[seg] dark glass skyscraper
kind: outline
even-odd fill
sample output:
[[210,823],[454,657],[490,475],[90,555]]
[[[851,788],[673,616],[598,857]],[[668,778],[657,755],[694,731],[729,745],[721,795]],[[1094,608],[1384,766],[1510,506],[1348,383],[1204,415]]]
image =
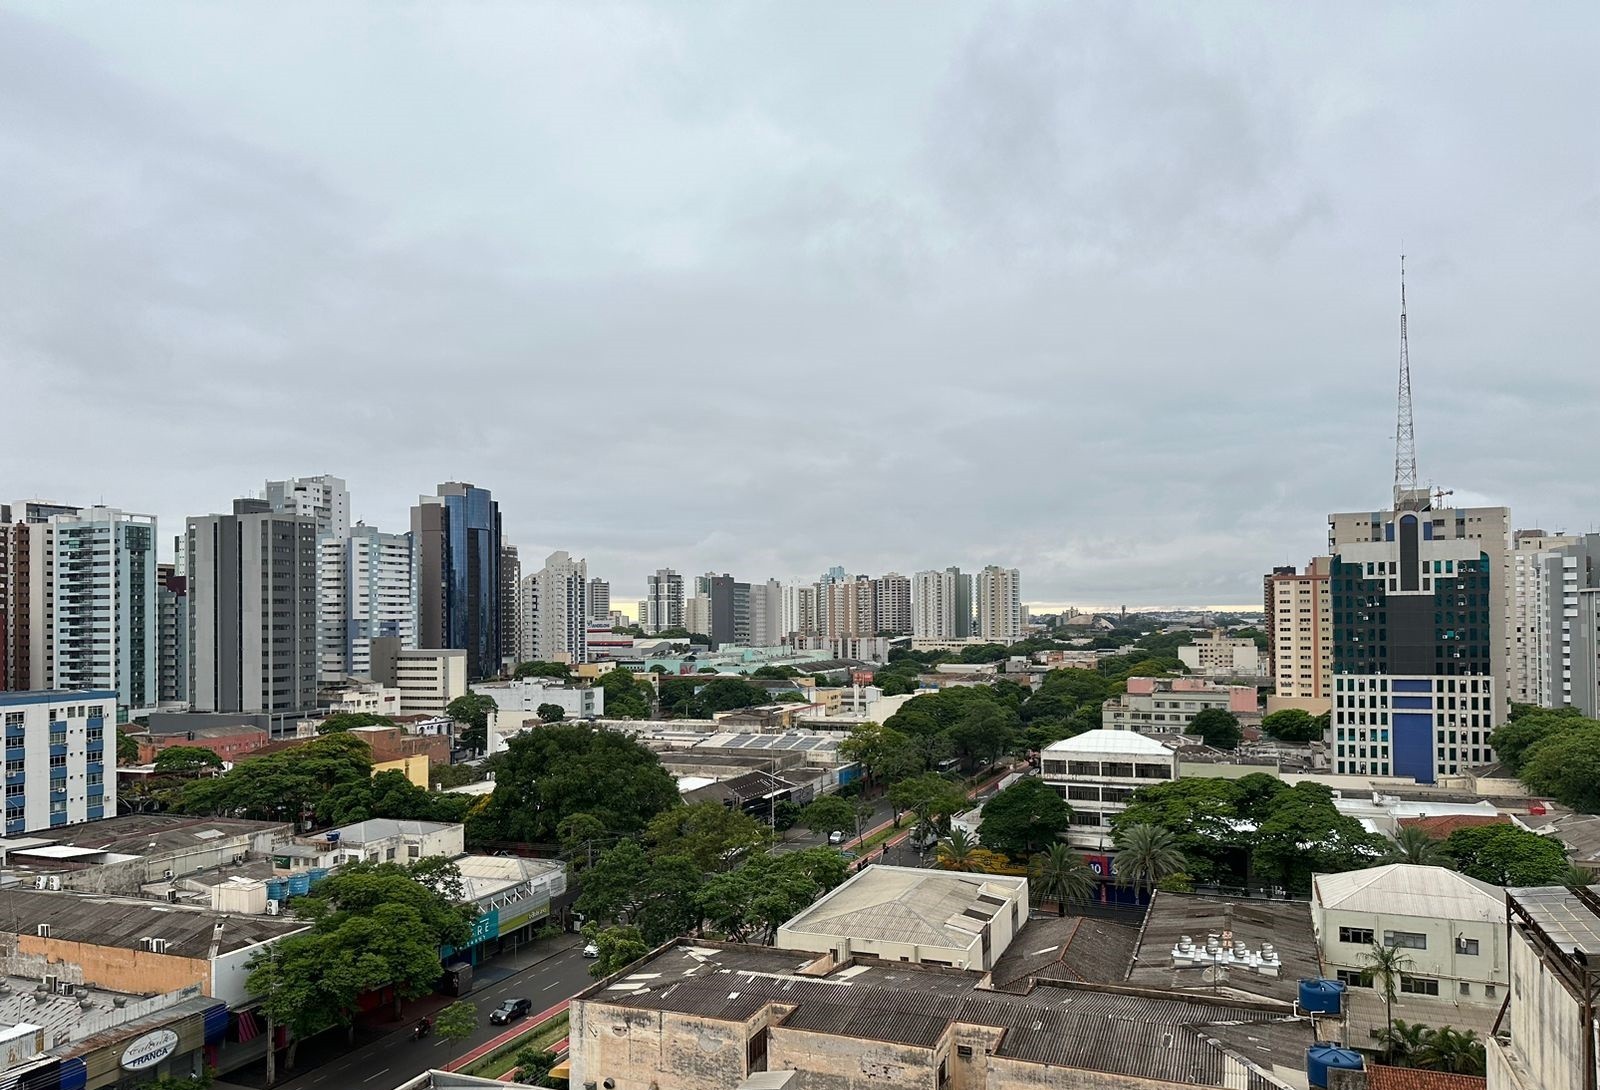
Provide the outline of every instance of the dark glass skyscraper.
[[432,649],[465,649],[469,679],[492,677],[500,672],[502,661],[501,515],[490,492],[467,483],[447,482],[438,487],[436,496],[423,496],[412,510],[412,531],[416,543],[418,563],[418,647]]

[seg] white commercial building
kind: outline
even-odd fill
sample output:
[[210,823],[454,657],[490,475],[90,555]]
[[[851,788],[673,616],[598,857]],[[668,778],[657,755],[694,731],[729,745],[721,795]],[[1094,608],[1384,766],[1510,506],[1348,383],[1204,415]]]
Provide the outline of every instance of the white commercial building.
[[563,550],[551,553],[542,569],[522,580],[523,645],[518,656],[523,661],[582,663],[587,661],[588,599],[587,561],[572,559],[569,553]]
[[1018,570],[989,565],[975,576],[975,593],[977,613],[977,635],[987,642],[1009,645],[1020,641],[1022,636],[1022,614],[1020,596],[1020,574]]
[[554,705],[562,709],[564,720],[594,719],[604,715],[604,690],[598,686],[564,684],[536,678],[524,678],[505,683],[478,684],[472,688],[475,693],[490,696],[496,703],[496,709],[490,713],[488,725],[488,751],[492,753],[504,751],[508,737],[538,725],[542,721],[538,710],[545,705]]
[[1375,944],[1402,950],[1408,964],[1398,983],[1394,1016],[1410,1023],[1473,1029],[1486,1038],[1505,996],[1508,974],[1505,890],[1441,867],[1392,864],[1351,872],[1314,876],[1311,910],[1322,962],[1326,970],[1349,987],[1349,1012],[1356,1039],[1368,1039],[1368,1031],[1383,1027],[1385,1016],[1381,985],[1376,988],[1366,958]]
[[330,475],[265,482],[264,496],[273,512],[311,518],[315,521],[318,534],[345,535],[351,528],[349,494],[344,480]]
[[[116,815],[115,736],[116,693],[108,690],[54,691],[0,693],[0,709],[5,731],[5,835],[9,837]],[[110,757],[106,755],[108,734],[110,738]]]
[[344,535],[325,534],[318,541],[318,605],[317,646],[320,684],[337,684],[347,676],[371,677],[371,641],[376,638],[397,638],[403,648],[415,648],[417,603],[416,567],[411,534],[384,533],[359,523]]
[[1219,629],[1215,629],[1204,638],[1190,644],[1178,647],[1178,656],[1191,673],[1203,676],[1223,677],[1257,675],[1265,672],[1262,657],[1254,640],[1250,638],[1229,638]]
[[893,962],[906,962],[985,971],[991,969],[1028,918],[1028,881],[1020,877],[955,873],[879,865],[866,867],[778,929],[774,942],[776,948],[834,954],[837,963],[858,954]]
[[377,684],[399,691],[400,714],[442,716],[449,703],[468,692],[466,651],[462,649],[404,649],[398,640],[380,638],[372,641],[372,678]]
[[1068,802],[1074,815],[1067,839],[1075,848],[1104,848],[1109,841],[1112,817],[1124,810],[1133,792],[1142,786],[1174,780],[1178,775],[1178,759],[1176,750],[1153,738],[1128,730],[1097,729],[1050,744],[1041,753],[1041,778]]

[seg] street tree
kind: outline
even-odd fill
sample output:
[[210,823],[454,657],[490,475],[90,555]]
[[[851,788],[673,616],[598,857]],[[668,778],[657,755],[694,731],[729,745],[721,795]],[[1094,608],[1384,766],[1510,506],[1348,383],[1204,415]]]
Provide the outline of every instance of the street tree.
[[562,721],[565,717],[565,710],[561,705],[553,703],[542,703],[536,708],[536,713],[542,722],[547,724]]
[[1570,865],[1560,841],[1528,832],[1512,823],[1458,828],[1444,841],[1443,850],[1463,875],[1496,885],[1525,887],[1561,884],[1565,879]]
[[671,808],[656,815],[645,828],[644,836],[654,854],[661,856],[685,855],[703,872],[725,869],[747,854],[765,850],[773,838],[768,826],[740,810],[713,801]]
[[1323,736],[1323,726],[1318,718],[1301,709],[1284,709],[1265,716],[1261,724],[1262,732],[1281,741],[1301,743],[1321,740]]
[[434,1018],[434,1027],[439,1036],[453,1045],[470,1038],[478,1029],[478,1011],[475,1005],[465,1000],[460,1000],[443,1008]]
[[158,774],[197,774],[203,771],[220,769],[224,763],[220,757],[211,750],[196,746],[173,746],[161,751],[156,757],[154,763],[154,771]]
[[481,752],[487,748],[487,728],[489,715],[498,707],[493,698],[486,695],[470,692],[450,701],[445,710],[446,716],[460,727],[457,738],[462,746],[475,752]]
[[1016,860],[1022,860],[1047,849],[1071,824],[1072,811],[1055,789],[1038,777],[1025,776],[992,797],[985,803],[982,812],[981,836],[985,847],[1005,854]]
[[874,722],[867,722],[853,729],[850,734],[839,742],[839,754],[843,759],[859,763],[866,781],[873,784],[891,784],[920,772],[923,767],[923,758],[919,748],[911,737],[899,731]]
[[599,978],[607,977],[648,954],[650,950],[638,927],[620,925],[594,931],[591,938],[600,953],[589,970],[592,976]]
[[837,795],[824,795],[806,806],[800,813],[799,824],[813,832],[821,834],[849,830],[854,827],[855,811],[849,801]]
[[327,734],[344,732],[355,728],[369,726],[394,726],[394,720],[387,716],[370,712],[335,712],[318,724],[316,729],[319,734]]
[[1136,893],[1151,892],[1165,880],[1184,873],[1187,862],[1176,846],[1172,834],[1165,829],[1148,825],[1133,825],[1117,829],[1114,863],[1119,882],[1133,887]]
[[1206,745],[1229,751],[1237,747],[1242,738],[1242,733],[1237,716],[1230,712],[1217,708],[1206,708],[1197,713],[1192,721],[1185,729],[1185,733],[1199,735]]

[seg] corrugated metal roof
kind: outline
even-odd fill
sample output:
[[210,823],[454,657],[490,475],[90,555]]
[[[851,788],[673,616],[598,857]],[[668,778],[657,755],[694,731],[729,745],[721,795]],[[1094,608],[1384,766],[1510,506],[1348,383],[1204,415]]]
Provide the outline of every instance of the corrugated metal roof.
[[1505,915],[1504,889],[1441,867],[1406,864],[1391,864],[1346,873],[1319,875],[1314,877],[1314,896],[1324,909],[1437,919],[1474,920],[1489,923],[1503,922]]

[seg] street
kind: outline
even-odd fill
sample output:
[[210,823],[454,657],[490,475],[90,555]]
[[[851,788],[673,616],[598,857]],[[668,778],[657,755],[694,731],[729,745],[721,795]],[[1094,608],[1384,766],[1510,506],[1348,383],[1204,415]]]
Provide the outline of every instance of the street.
[[[580,955],[581,939],[574,934],[541,941],[477,968],[473,992],[467,997],[479,1011],[479,1029],[469,1040],[452,1043],[432,1034],[420,1041],[410,1040],[411,1029],[425,1012],[431,1017],[452,1000],[438,995],[409,1004],[402,1021],[383,1021],[372,1027],[358,1029],[355,1048],[348,1047],[344,1035],[336,1030],[307,1041],[301,1047],[296,1071],[285,1077],[281,1071],[277,1086],[286,1090],[343,1090],[363,1087],[388,1090],[427,1070],[444,1066],[449,1060],[515,1027],[490,1026],[487,1015],[506,998],[528,997],[535,1011],[543,1010],[577,993],[594,981],[587,973],[591,962]],[[265,1087],[264,1062],[228,1074],[216,1083],[217,1090],[239,1087]]]

